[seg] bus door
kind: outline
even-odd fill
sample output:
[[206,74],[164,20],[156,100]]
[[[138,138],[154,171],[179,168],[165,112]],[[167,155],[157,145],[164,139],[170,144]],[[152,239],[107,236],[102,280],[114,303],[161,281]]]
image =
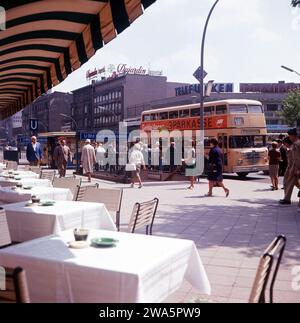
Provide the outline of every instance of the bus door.
[[218,136],[219,147],[221,148],[222,152],[223,165],[227,167],[228,165],[228,138],[227,134],[223,133],[219,133]]

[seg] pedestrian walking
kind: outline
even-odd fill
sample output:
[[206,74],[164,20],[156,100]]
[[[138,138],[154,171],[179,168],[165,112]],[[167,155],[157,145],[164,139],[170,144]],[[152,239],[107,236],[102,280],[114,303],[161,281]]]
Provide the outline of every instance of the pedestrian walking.
[[271,143],[271,147],[268,153],[269,165],[269,175],[271,179],[272,189],[273,190],[278,190],[279,178],[278,179],[279,171],[279,164],[281,159],[281,155],[279,150],[278,149],[278,143],[274,141],[274,142]]
[[283,141],[282,139],[278,139],[275,141],[279,144],[278,145],[277,149],[279,149],[281,157],[281,159],[279,165],[279,176],[284,176],[287,166],[288,162],[287,161],[287,149],[285,145],[284,146]]
[[96,170],[102,169],[104,165],[105,156],[106,152],[106,150],[101,142],[100,141],[97,145],[96,149],[95,149],[97,168]]
[[218,146],[218,141],[215,137],[210,140],[210,145],[211,147],[208,158],[208,172],[209,190],[206,196],[211,197],[212,195],[213,187],[222,187],[226,195],[227,198],[230,192],[228,188],[226,188],[223,182],[223,178],[222,171],[223,171],[222,154],[221,150]]
[[42,158],[42,150],[41,145],[37,140],[36,136],[32,136],[31,139],[31,141],[32,142],[28,143],[26,150],[26,157],[31,167],[32,166],[36,166],[40,165]]
[[144,157],[140,149],[141,149],[141,147],[139,143],[136,143],[132,148],[130,154],[129,160],[129,164],[134,165],[135,165],[135,171],[134,169],[131,173],[131,186],[133,189],[135,182],[136,178],[137,179],[139,184],[139,188],[142,188],[142,183],[140,175],[141,170],[145,165]]
[[82,147],[81,160],[83,170],[83,174],[86,174],[88,177],[88,181],[91,182],[91,176],[93,172],[96,161],[95,150],[91,143],[90,139],[87,139],[83,148]]
[[185,165],[186,171],[190,181],[190,186],[187,188],[191,190],[194,189],[195,178],[196,160],[196,154],[195,143],[192,139],[189,144],[189,146],[186,153],[186,158],[183,160]]
[[289,139],[292,144],[289,151],[288,156],[288,164],[285,175],[284,180],[285,178],[284,198],[278,202],[283,205],[291,204],[291,198],[294,187],[295,186],[299,187],[300,165],[300,141],[298,137],[297,131],[295,128],[288,131]]
[[66,141],[62,139],[61,141],[60,139],[60,143],[57,147],[56,145],[53,155],[53,158],[58,169],[59,175],[59,177],[65,177],[66,174],[67,164],[71,157],[71,153],[70,148],[66,145]]

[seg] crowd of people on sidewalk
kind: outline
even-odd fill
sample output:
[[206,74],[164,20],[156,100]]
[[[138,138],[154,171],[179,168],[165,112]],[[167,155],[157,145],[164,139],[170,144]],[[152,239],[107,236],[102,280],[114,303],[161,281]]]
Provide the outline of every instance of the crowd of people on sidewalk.
[[[134,187],[136,180],[138,183],[138,187],[142,188],[141,170],[144,168],[162,170],[163,159],[169,159],[166,164],[170,172],[174,172],[179,168],[183,167],[189,171],[187,172],[190,182],[188,189],[194,189],[195,177],[199,175],[195,173],[196,167],[196,145],[194,141],[190,140],[185,158],[178,160],[179,156],[175,142],[171,141],[166,153],[167,158],[163,156],[159,141],[151,149],[138,139],[130,146],[128,157],[128,164],[130,165],[131,179],[131,187]],[[299,209],[300,207],[300,142],[296,128],[289,130],[287,136],[281,136],[272,142],[268,153],[269,165],[269,175],[271,179],[271,190],[279,190],[279,177],[283,176],[283,181],[284,197],[278,202],[283,205],[291,205],[291,198],[293,190],[295,186],[299,189]],[[87,139],[82,149],[81,158],[81,162],[83,173],[87,175],[89,182],[94,171],[95,170],[103,169],[110,170],[117,165],[117,151],[113,144],[104,145],[101,143],[96,143],[92,146],[91,140]],[[223,184],[223,162],[222,153],[217,139],[211,137],[210,142],[211,148],[208,154],[205,155],[205,169],[209,183],[207,197],[212,197],[214,187],[219,187],[223,189],[226,197],[229,195],[229,189]],[[65,176],[68,162],[71,157],[71,152],[64,139],[60,139],[52,155],[61,178]],[[38,166],[42,158],[42,148],[36,137],[32,136],[31,141],[27,146],[27,159],[32,166]],[[149,159],[151,155],[152,161]]]

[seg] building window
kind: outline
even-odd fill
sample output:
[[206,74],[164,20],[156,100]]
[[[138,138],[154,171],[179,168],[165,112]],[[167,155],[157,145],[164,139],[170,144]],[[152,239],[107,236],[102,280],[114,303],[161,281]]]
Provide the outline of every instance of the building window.
[[89,105],[85,104],[84,109],[84,113],[87,114],[88,112],[88,106]]
[[280,111],[280,105],[276,104],[268,104],[266,105],[266,109],[265,111],[273,112]]

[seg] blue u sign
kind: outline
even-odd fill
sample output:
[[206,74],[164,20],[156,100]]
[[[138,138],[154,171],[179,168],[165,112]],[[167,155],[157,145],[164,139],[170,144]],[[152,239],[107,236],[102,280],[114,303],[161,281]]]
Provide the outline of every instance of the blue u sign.
[[38,128],[38,120],[36,119],[30,119],[30,130],[32,131],[36,131]]

